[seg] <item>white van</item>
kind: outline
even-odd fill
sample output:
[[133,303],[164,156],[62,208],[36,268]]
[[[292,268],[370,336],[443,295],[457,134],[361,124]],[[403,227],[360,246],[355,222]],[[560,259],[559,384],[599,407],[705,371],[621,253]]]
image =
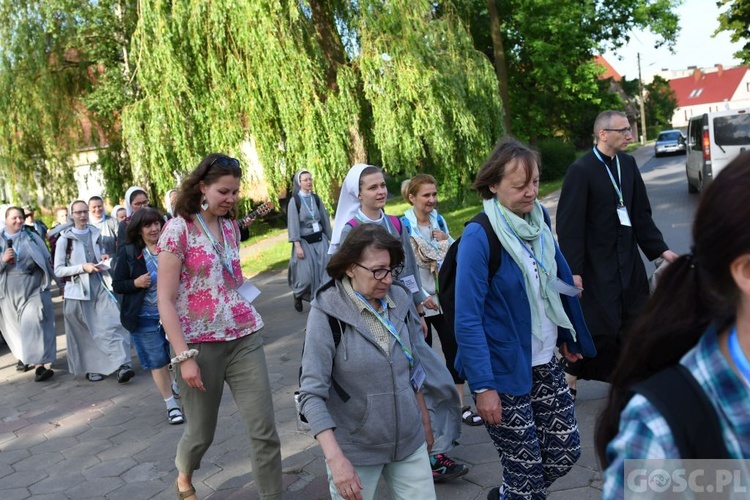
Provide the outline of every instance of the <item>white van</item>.
[[686,158],[686,173],[689,193],[695,193],[699,192],[710,183],[717,174],[731,161],[746,149],[750,147],[750,109],[740,109],[736,110],[726,110],[707,113],[693,117],[689,120],[687,135],[688,140]]

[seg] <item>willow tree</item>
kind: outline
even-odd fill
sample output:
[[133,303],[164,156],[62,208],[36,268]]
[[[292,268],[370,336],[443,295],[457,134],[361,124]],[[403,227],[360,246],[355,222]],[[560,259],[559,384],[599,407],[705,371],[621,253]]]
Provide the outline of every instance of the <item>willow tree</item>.
[[[241,155],[243,143],[254,143],[271,196],[287,187],[292,173],[303,166],[312,171],[320,187],[338,185],[353,161],[379,162],[395,173],[412,173],[418,169],[429,169],[455,184],[485,155],[499,132],[499,107],[494,94],[491,66],[472,46],[468,34],[455,18],[434,19],[430,2],[318,1],[303,3],[286,0],[219,0],[208,3],[197,0],[143,2],[133,45],[136,73],[142,96],[124,114],[124,134],[137,178],[148,178],[163,191],[173,183],[171,170],[188,171],[206,153],[215,149]],[[323,190],[323,197],[330,203],[332,191]]]
[[[67,201],[77,194],[73,174],[75,155],[85,149],[100,148],[100,158],[107,159],[107,152],[116,151],[120,133],[117,128],[118,110],[128,98],[127,76],[122,72],[127,56],[122,49],[128,45],[135,12],[127,0],[46,0],[42,1],[1,0],[0,12],[0,173],[10,184],[24,193],[15,192],[17,202],[34,198],[38,188],[42,187],[49,203]],[[109,174],[116,180],[128,176],[127,157],[121,150],[111,157]],[[108,185],[116,188],[121,183],[113,182]]]

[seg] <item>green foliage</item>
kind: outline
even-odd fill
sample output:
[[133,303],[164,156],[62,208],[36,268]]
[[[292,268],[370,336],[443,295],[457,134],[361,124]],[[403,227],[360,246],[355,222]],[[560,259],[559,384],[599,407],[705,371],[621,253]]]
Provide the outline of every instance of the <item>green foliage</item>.
[[576,152],[573,145],[559,138],[554,138],[545,140],[539,142],[538,146],[541,156],[541,180],[546,181],[552,181],[564,177],[566,170],[576,159]]
[[750,64],[750,0],[720,0],[716,2],[717,6],[722,7],[729,4],[728,9],[719,14],[719,27],[715,34],[724,31],[730,32],[730,38],[732,42],[744,42],[743,48],[733,55],[742,61],[743,64]]
[[[677,107],[677,99],[674,91],[669,84],[669,82],[660,76],[656,75],[651,83],[645,86],[647,96],[644,103],[647,125],[659,128],[671,128],[671,122],[674,111]],[[655,137],[649,133],[648,137]]]

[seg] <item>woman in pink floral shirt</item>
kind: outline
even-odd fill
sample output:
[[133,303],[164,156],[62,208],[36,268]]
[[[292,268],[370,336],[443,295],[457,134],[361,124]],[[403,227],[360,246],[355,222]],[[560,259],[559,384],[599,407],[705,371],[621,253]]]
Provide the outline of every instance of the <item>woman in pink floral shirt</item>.
[[251,462],[256,484],[262,499],[282,498],[280,442],[275,427],[273,405],[261,333],[263,321],[253,306],[242,295],[247,287],[241,272],[238,248],[239,228],[231,215],[240,189],[241,169],[238,160],[219,154],[209,154],[183,182],[174,205],[175,217],[167,222],[159,241],[158,300],[160,316],[175,355],[173,360],[188,424],[178,445],[175,463],[178,470],[176,488],[181,498],[196,498],[191,481],[193,473],[213,440],[224,383],[228,383],[246,426],[252,445]]

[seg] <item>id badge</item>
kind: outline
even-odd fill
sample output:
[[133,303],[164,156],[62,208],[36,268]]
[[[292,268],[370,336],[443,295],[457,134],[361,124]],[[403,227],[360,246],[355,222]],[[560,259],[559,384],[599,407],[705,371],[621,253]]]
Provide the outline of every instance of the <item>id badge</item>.
[[576,287],[565,282],[558,277],[554,277],[549,284],[552,289],[559,294],[574,297],[579,295],[583,290]]
[[410,372],[410,380],[412,387],[415,392],[419,391],[425,381],[426,375],[420,360],[418,360],[411,369]]
[[260,295],[261,291],[256,287],[246,280],[242,285],[235,289],[248,303],[251,303]]
[[318,221],[312,223],[313,232],[319,232],[321,231],[321,227]]
[[628,214],[627,207],[623,206],[619,206],[617,209],[617,214],[621,225],[626,226],[632,226],[631,221]]
[[411,293],[416,293],[420,291],[419,286],[418,288],[417,282],[413,274],[410,275],[399,277],[400,281],[408,288]]

